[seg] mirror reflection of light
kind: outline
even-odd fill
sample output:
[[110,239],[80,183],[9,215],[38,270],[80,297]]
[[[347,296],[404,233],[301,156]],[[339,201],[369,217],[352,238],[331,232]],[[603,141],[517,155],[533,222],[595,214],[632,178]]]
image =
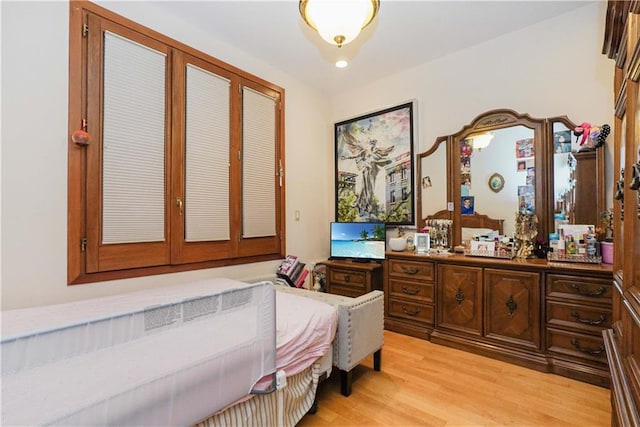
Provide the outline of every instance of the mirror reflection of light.
[[339,68],[343,68],[347,67],[348,63],[346,60],[338,60],[335,64],[336,67]]
[[481,150],[489,145],[494,136],[494,134],[490,132],[484,132],[484,133],[472,135],[473,141],[473,148],[476,149]]

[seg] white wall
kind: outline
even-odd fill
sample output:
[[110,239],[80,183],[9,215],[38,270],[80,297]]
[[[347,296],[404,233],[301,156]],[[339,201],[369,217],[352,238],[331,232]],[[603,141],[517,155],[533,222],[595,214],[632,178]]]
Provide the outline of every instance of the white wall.
[[[71,286],[66,285],[67,182],[68,36],[69,2],[1,2],[0,4],[2,24],[2,235],[1,308],[7,309],[62,302],[134,290],[164,284],[183,282],[204,277],[223,276],[240,279],[262,277],[275,271],[278,261],[141,278]],[[285,88],[287,179],[287,252],[296,254],[309,263],[328,257],[328,219],[333,211],[325,203],[333,187],[332,174],[327,174],[324,160],[331,157],[332,130],[330,124],[328,99],[289,75],[215,40],[170,16],[163,15],[145,2],[99,2],[102,6]],[[300,210],[300,222],[294,219],[295,210]]]
[[[105,7],[285,88],[286,93],[287,215],[287,252],[296,254],[311,264],[328,256],[328,224],[334,217],[333,156],[333,122],[417,98],[416,120],[419,136],[416,152],[425,150],[437,136],[455,132],[481,112],[495,108],[509,108],[538,117],[567,114],[575,122],[612,123],[612,63],[599,53],[602,40],[605,3],[584,7],[574,12],[429,63],[329,99],[287,74],[257,60],[149,7],[148,2],[99,2]],[[7,309],[75,300],[212,276],[251,278],[274,272],[277,261],[250,265],[73,286],[66,286],[66,228],[67,214],[66,185],[67,159],[68,2],[2,2],[0,3],[2,30],[2,235],[1,308]],[[296,222],[293,213],[300,210],[301,220]]]
[[[613,62],[600,53],[603,40],[606,2],[598,2],[557,17],[404,71],[366,86],[356,88],[332,98],[332,119],[336,121],[399,104],[408,99],[416,99],[418,107],[413,119],[418,129],[417,153],[427,150],[439,136],[455,133],[481,113],[498,108],[507,108],[539,118],[567,115],[575,123],[613,124]],[[609,174],[606,185],[608,205],[611,205],[612,136],[608,137],[607,168]],[[435,209],[425,208],[425,212],[437,211],[443,207]],[[333,200],[333,193],[326,203]]]

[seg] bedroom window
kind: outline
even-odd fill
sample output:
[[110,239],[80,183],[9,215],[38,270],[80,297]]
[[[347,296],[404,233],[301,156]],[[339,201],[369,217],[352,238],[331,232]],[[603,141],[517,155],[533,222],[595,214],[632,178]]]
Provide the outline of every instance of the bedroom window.
[[71,134],[81,126],[93,137],[88,145],[69,144],[68,280],[71,284],[238,264],[280,258],[284,253],[283,113],[282,109],[284,90],[92,4],[87,2],[71,2],[70,25],[69,129]]

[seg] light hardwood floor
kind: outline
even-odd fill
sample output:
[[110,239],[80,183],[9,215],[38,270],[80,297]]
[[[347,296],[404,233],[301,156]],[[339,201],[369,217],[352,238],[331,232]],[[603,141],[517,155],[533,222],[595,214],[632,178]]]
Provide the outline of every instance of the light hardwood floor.
[[320,384],[318,411],[313,415],[306,415],[298,425],[302,427],[323,426],[473,426],[481,425],[550,426],[610,426],[610,410],[609,390],[552,374],[540,372],[435,344],[427,341],[391,332],[385,330],[385,342],[382,353],[382,372],[372,371],[372,357],[367,358],[353,373],[353,392],[349,398],[340,395],[339,377],[335,371],[329,379]]

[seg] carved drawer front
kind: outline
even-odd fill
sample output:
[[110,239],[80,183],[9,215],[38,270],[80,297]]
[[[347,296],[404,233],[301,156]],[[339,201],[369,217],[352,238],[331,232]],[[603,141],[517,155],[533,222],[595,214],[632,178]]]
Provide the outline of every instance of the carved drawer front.
[[588,335],[550,328],[547,328],[547,347],[548,351],[558,353],[564,355],[605,364],[607,363],[607,359],[603,340],[602,336],[596,335]]
[[428,305],[403,301],[404,300],[398,300],[394,298],[389,298],[389,315],[393,317],[398,317],[414,321],[418,321],[423,323],[432,325],[434,322],[434,310],[432,305]]
[[367,290],[366,289],[366,273],[350,270],[343,270],[336,268],[330,268],[330,283],[332,287],[336,286],[343,287],[347,287],[351,289],[363,291]]
[[428,261],[424,262],[420,262],[404,260],[389,259],[388,265],[389,269],[389,275],[395,277],[401,277],[419,280],[429,281],[433,282],[435,279],[435,263]]
[[540,303],[540,277],[539,273],[493,269],[485,269],[484,276],[485,302],[485,336],[511,344],[539,350],[541,346]]
[[482,334],[482,268],[439,264],[438,269],[438,316],[437,323],[439,327],[455,330],[476,336]]
[[551,297],[568,299],[582,302],[608,304],[611,304],[612,294],[612,285],[609,280],[598,278],[571,276],[565,275],[549,274],[547,277],[547,296]]
[[549,326],[574,329],[586,333],[591,333],[600,335],[602,330],[610,328],[612,314],[611,310],[602,308],[595,308],[577,304],[561,303],[550,300],[547,304],[547,322]]
[[419,302],[433,303],[434,297],[434,284],[430,282],[426,282],[410,281],[393,278],[389,278],[389,290],[390,296],[402,298]]

